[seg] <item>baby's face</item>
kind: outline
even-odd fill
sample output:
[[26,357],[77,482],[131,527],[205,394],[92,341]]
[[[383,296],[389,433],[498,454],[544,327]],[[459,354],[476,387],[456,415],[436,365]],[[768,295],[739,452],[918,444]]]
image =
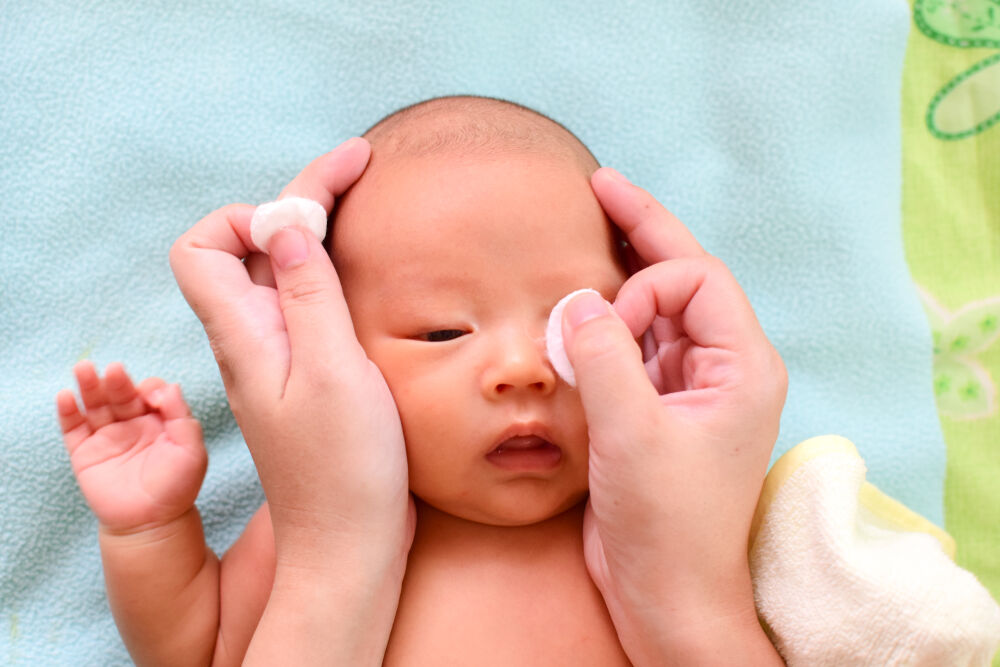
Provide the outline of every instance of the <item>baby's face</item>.
[[565,159],[514,153],[487,157],[439,155],[419,158],[394,158],[373,166],[343,201],[333,231],[333,250],[360,343],[381,371],[397,402],[406,441],[411,491],[439,510],[470,520],[499,525],[521,525],[544,520],[581,502],[588,485],[588,433],[578,393],[557,377],[545,354],[544,331],[549,311],[562,296],[577,288],[593,287],[612,300],[626,276],[616,259],[610,228],[582,169]]

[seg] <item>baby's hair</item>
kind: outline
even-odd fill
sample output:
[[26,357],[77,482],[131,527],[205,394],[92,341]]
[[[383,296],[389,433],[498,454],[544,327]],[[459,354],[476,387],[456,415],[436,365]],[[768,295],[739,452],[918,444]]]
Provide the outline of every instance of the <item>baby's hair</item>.
[[362,135],[372,143],[374,160],[378,154],[400,156],[422,156],[445,152],[467,152],[479,155],[517,151],[549,153],[575,160],[588,174],[599,168],[599,163],[584,143],[562,124],[529,107],[499,98],[464,95],[431,98],[397,110],[380,120]]

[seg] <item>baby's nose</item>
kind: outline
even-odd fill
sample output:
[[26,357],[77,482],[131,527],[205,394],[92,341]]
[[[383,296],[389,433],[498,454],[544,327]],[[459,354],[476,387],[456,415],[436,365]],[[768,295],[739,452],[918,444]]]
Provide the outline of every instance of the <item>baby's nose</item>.
[[483,392],[493,398],[520,392],[530,392],[545,396],[554,390],[556,382],[555,373],[546,355],[544,335],[532,336],[523,332],[505,336],[497,341],[492,359],[483,376]]

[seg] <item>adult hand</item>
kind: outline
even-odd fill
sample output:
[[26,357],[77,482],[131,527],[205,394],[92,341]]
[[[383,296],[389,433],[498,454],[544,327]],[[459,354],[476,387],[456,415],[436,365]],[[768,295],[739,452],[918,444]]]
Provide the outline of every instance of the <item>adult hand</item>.
[[[687,229],[650,195],[606,167],[593,174],[592,187],[606,213],[626,233],[636,271],[622,287],[612,309],[594,295],[583,294],[567,304],[563,324],[568,356],[575,371],[590,433],[590,497],[584,519],[585,556],[589,572],[604,597],[626,652],[635,664],[656,664],[696,658],[699,663],[756,664],[748,655],[779,659],[756,621],[747,558],[749,528],[778,428],[788,381],[782,361],[765,336],[746,297],[723,262],[706,254]],[[726,652],[738,650],[736,661]],[[642,337],[642,351],[634,342]]]
[[[250,238],[249,225],[255,207],[238,203],[211,213],[177,240],[170,252],[171,265],[184,296],[205,327],[223,379],[229,401],[253,457],[270,510],[276,553],[275,589],[260,625],[288,630],[289,617],[272,614],[272,603],[286,591],[289,609],[307,610],[309,601],[337,599],[338,594],[365,607],[337,617],[337,627],[345,636],[378,637],[382,628],[385,636],[363,650],[380,659],[394,615],[407,554],[415,526],[415,513],[409,493],[402,429],[393,399],[378,369],[368,360],[356,338],[335,269],[321,243],[303,227],[286,228],[271,238],[268,259]],[[355,137],[308,165],[280,195],[306,197],[319,202],[329,213],[335,200],[363,173],[371,152],[368,142]]]

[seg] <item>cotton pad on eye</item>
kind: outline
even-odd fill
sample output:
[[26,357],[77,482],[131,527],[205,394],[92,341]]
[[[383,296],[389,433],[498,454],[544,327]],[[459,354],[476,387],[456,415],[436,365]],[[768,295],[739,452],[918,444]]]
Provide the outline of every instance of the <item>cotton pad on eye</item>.
[[585,292],[590,292],[602,296],[596,290],[589,288],[574,291],[562,298],[553,308],[549,317],[546,329],[546,349],[551,364],[558,374],[569,386],[576,387],[575,373],[565,351],[562,330],[562,317],[564,308],[573,297]]
[[325,238],[327,225],[327,214],[322,205],[311,199],[296,197],[287,197],[276,201],[259,205],[256,209],[251,221],[250,228],[251,239],[261,251],[266,252],[272,236],[282,228],[292,225],[300,225],[306,227],[321,241]]

